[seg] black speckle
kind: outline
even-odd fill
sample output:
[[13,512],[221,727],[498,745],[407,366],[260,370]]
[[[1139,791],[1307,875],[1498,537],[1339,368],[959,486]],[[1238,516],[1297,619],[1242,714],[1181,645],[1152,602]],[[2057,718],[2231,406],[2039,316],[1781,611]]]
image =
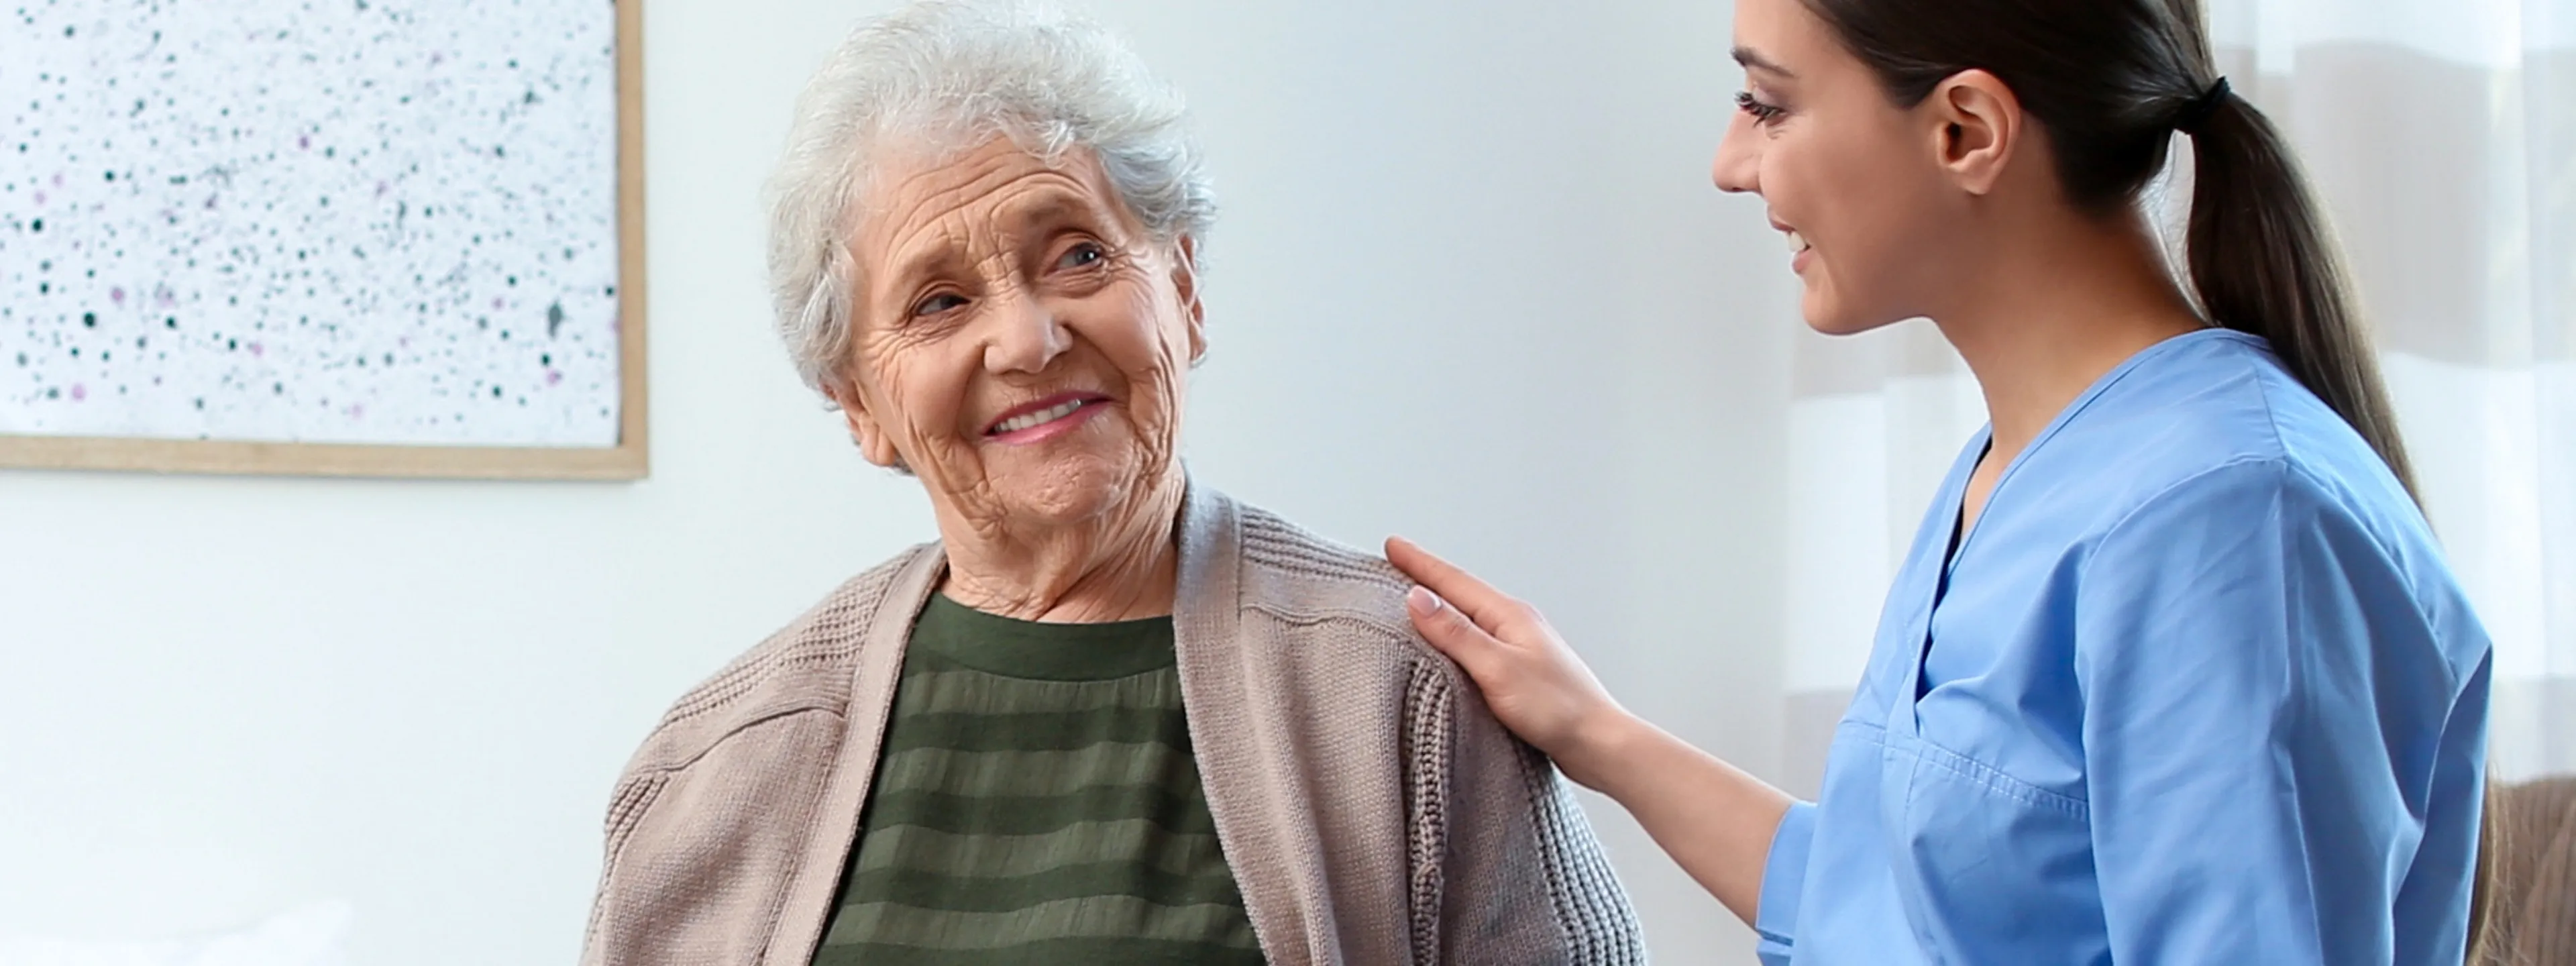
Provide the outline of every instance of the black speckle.
[[205,401],[201,396],[193,400],[195,408],[202,411],[205,407]]
[[273,394],[278,395],[283,395],[283,385],[281,381],[277,383],[273,384]]
[[22,367],[29,365],[29,357],[23,352],[16,354],[16,364]]
[[549,306],[547,313],[547,329],[549,338],[555,337],[565,319],[565,314],[559,301]]
[[165,327],[174,330],[179,326],[174,316],[165,318]]
[[514,287],[519,283],[515,276],[506,276],[506,284]]
[[84,312],[82,319],[83,325],[88,328],[95,328],[97,324],[97,318],[95,313]]
[[44,229],[44,222],[42,218],[32,219],[31,226],[32,231],[41,233]]
[[550,354],[541,354],[541,358],[540,361],[542,366],[551,366],[551,358]]
[[609,297],[614,297],[616,294],[616,287],[612,285],[604,287],[604,296]]
[[64,29],[64,37],[70,37],[74,36],[75,27],[71,26],[66,26]]
[[115,172],[111,171],[106,171],[104,175],[106,181],[111,182],[115,181]]
[[495,386],[492,388],[491,395],[495,398],[501,398],[502,394],[502,390],[500,386]]
[[46,398],[50,400],[59,398],[59,388],[49,388],[46,392]]
[[238,349],[238,342],[234,339],[226,339],[226,346],[228,351],[234,351]]

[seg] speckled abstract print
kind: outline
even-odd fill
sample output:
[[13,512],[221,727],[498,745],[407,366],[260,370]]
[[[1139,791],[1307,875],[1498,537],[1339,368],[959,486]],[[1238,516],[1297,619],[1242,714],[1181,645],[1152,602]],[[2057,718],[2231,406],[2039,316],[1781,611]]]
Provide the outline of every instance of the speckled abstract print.
[[614,6],[598,0],[0,0],[0,293],[0,433],[442,445],[613,446],[617,441],[619,390]]

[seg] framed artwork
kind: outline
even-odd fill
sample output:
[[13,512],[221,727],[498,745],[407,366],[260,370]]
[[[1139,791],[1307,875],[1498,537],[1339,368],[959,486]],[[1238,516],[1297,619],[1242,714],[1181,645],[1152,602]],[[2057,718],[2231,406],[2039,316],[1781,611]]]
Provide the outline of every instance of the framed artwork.
[[0,466],[223,473],[490,478],[635,479],[647,473],[639,0],[25,0],[0,12],[0,275]]

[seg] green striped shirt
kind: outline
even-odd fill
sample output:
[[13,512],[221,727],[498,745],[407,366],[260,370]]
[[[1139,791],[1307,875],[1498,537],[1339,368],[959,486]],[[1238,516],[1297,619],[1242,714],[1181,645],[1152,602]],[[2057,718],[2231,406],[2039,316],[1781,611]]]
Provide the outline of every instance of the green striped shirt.
[[915,624],[866,809],[815,966],[995,966],[999,964],[1258,964],[1263,962],[1235,880],[1220,848],[1189,744],[1169,617],[1105,624],[1040,624],[980,613],[935,594]]

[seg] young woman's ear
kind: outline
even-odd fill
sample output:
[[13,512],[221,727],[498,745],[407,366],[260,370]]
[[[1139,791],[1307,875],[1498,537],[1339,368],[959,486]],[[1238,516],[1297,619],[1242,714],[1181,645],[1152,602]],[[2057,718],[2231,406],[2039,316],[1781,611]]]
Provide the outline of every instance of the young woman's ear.
[[1991,192],[2016,154],[2026,127],[2026,116],[2011,89],[1987,71],[1971,69],[1955,74],[1941,82],[1923,103],[1932,127],[1937,162],[1960,189],[1975,196]]

